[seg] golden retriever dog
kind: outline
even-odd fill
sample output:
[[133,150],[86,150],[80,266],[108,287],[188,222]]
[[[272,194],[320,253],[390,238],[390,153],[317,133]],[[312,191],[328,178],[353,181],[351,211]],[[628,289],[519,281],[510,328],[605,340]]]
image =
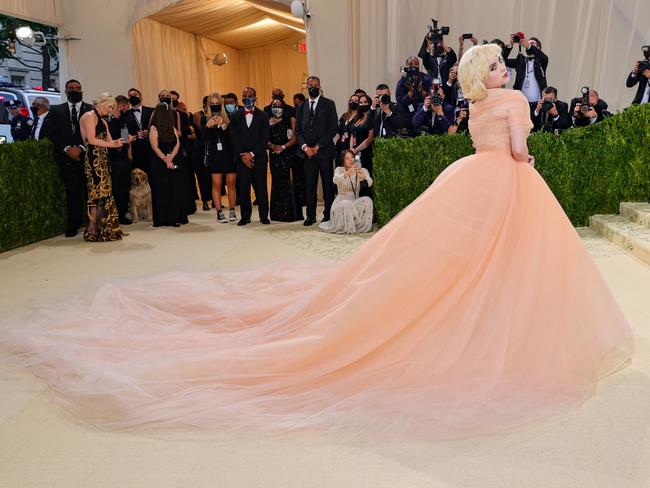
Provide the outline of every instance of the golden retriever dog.
[[134,223],[140,221],[140,220],[151,221],[153,213],[152,208],[151,189],[148,180],[148,175],[142,170],[138,168],[132,170],[131,176],[132,178],[132,186],[130,190],[131,218]]

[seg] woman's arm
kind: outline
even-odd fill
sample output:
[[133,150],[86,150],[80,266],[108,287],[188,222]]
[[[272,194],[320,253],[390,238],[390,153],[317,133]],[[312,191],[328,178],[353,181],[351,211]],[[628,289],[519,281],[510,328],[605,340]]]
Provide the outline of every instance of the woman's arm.
[[[371,145],[374,139],[374,129],[370,129],[368,133],[368,137],[354,149],[355,153],[358,153],[362,151]],[[356,142],[356,138],[355,136],[355,140]]]
[[284,144],[285,148],[285,149],[293,146],[296,145],[297,141],[296,133],[295,129],[296,123],[296,119],[293,117],[291,117],[290,122],[291,124],[292,138]]
[[342,183],[345,177],[345,172],[344,168],[339,166],[335,169],[333,179],[333,183],[337,185],[340,183]]
[[158,142],[158,134],[156,126],[151,126],[149,130],[149,139],[151,147],[156,156],[165,161],[167,160],[167,155],[163,154],[159,147]]
[[102,121],[106,128],[107,140],[98,139],[95,134],[96,117],[94,111],[90,111],[81,116],[80,123],[81,135],[88,143],[93,145],[108,148],[117,148],[122,146],[122,142],[112,140],[112,139],[104,121]]

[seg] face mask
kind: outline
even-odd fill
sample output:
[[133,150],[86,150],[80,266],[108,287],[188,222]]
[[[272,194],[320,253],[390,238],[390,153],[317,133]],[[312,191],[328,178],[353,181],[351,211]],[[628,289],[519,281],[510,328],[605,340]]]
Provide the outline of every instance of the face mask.
[[360,107],[359,106],[358,102],[349,102],[349,109],[352,110],[356,110]]
[[172,104],[172,108],[177,108],[179,104],[179,101],[174,99],[172,99],[171,104]]
[[283,114],[283,108],[277,107],[273,107],[271,110],[274,117],[277,118],[281,118]]
[[309,96],[312,98],[317,98],[320,94],[320,89],[317,87],[309,87],[308,90]]
[[172,103],[172,101],[171,97],[162,97],[159,99],[161,103],[167,104],[169,107]]
[[83,92],[81,91],[68,91],[67,94],[67,98],[70,103],[78,103],[82,101],[83,97]]
[[251,98],[247,97],[242,100],[246,109],[250,109],[254,107],[256,100],[256,98]]
[[210,105],[210,109],[213,114],[216,114],[221,112],[222,106],[221,104],[213,104],[215,105]]
[[129,100],[130,105],[135,106],[139,105],[141,101],[141,99],[137,96],[131,96],[130,95]]
[[236,108],[236,104],[226,104],[225,107],[227,112],[230,113],[234,112]]
[[34,117],[35,119],[38,115],[38,107],[32,105],[30,108],[30,110]]
[[359,105],[359,110],[363,113],[368,112],[369,108],[370,110],[370,105]]

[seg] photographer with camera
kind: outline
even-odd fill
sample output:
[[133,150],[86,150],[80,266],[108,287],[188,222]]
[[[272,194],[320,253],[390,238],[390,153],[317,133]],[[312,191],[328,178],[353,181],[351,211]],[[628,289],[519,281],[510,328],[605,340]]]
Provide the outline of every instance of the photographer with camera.
[[452,106],[457,106],[458,102],[464,99],[463,93],[458,78],[458,63],[455,63],[451,68],[449,73],[449,77],[446,83],[443,83],[442,87],[445,93],[445,101]]
[[650,46],[643,46],[642,51],[645,59],[636,62],[632,71],[629,75],[626,81],[626,86],[629,88],[633,87],[638,84],[637,92],[633,101],[632,104],[641,104],[650,102]]
[[372,107],[375,113],[374,122],[374,129],[375,138],[399,136],[409,124],[404,119],[404,113],[400,104],[391,101],[390,89],[387,85],[382,83],[377,86],[376,91],[376,95],[373,99]]
[[446,134],[451,126],[454,122],[454,107],[444,102],[444,92],[441,86],[440,79],[435,79],[430,95],[426,97],[413,117],[412,123],[417,133],[421,134],[434,135]]
[[543,90],[542,99],[538,101],[533,113],[533,122],[534,126],[533,131],[559,132],[571,128],[571,120],[569,116],[569,108],[567,103],[560,101],[557,97],[557,88],[549,86]]
[[469,100],[463,98],[458,100],[454,113],[455,120],[448,129],[447,134],[452,135],[452,134],[468,132],[469,110]]
[[581,96],[572,99],[569,112],[571,113],[573,127],[584,127],[601,121],[606,117],[612,114],[606,111],[608,106],[605,101],[600,99],[597,91],[584,86],[581,90]]
[[438,20],[431,19],[433,24],[429,26],[429,30],[423,41],[418,55],[422,60],[423,64],[429,75],[433,78],[437,78],[441,79],[443,84],[447,81],[450,68],[456,63],[457,59],[456,53],[446,43],[444,37],[449,34],[449,26],[438,28]]
[[403,75],[398,82],[396,88],[396,95],[397,101],[402,107],[404,113],[408,115],[409,122],[419,105],[423,103],[424,99],[431,92],[432,82],[432,78],[427,74],[420,71],[420,64],[419,59],[415,56],[411,56],[406,61],[406,65],[401,68]]
[[[507,67],[514,69],[516,73],[513,89],[522,91],[531,105],[531,111],[542,97],[542,90],[547,87],[546,72],[548,64],[548,57],[542,50],[541,42],[536,37],[532,37],[528,41],[522,31],[509,35],[509,42],[503,51],[503,55]],[[519,52],[515,59],[508,59],[514,45],[519,43]],[[526,55],[520,51],[522,47],[526,49]]]

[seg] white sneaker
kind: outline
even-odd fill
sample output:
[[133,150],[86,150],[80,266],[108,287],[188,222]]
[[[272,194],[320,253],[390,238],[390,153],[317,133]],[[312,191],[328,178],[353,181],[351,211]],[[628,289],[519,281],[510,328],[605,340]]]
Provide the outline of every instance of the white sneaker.
[[235,214],[235,209],[231,208],[229,211],[229,215],[228,220],[231,221],[236,221],[237,219],[236,212]]
[[217,213],[217,221],[220,223],[227,223],[228,221],[225,216],[223,211],[222,210],[218,210]]

